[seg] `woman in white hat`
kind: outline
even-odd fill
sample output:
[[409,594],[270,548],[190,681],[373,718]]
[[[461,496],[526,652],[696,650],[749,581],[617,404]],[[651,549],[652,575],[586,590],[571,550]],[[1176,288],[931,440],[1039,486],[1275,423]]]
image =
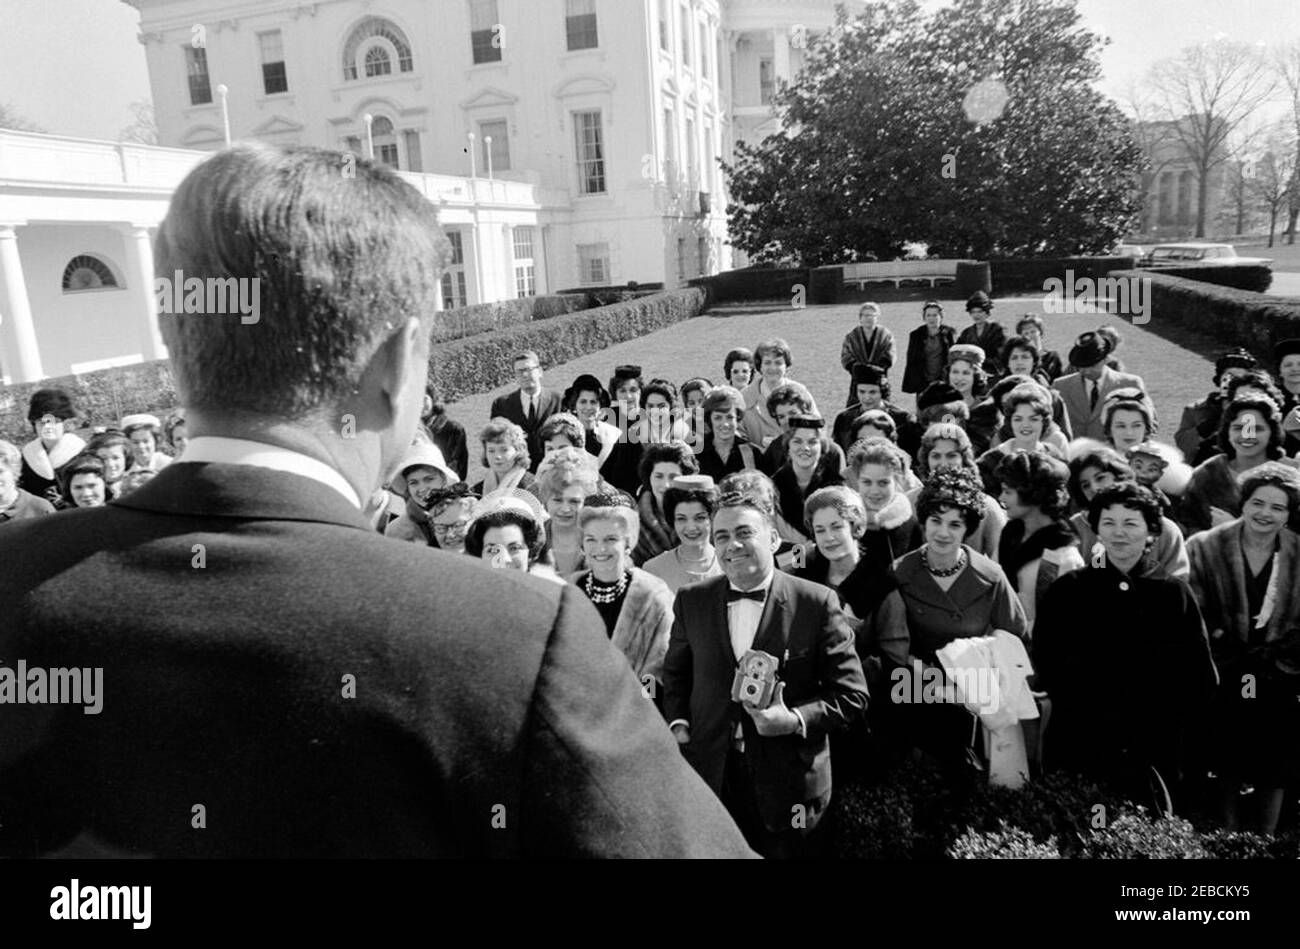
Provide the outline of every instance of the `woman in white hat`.
[[384,533],[388,537],[435,547],[439,546],[431,523],[429,509],[434,493],[460,481],[446,463],[441,451],[433,444],[421,442],[413,446],[389,479],[394,492],[406,502],[405,512],[386,526]]
[[162,423],[155,415],[144,413],[125,416],[121,422],[121,431],[130,440],[132,447],[132,459],[127,473],[142,471],[159,472],[174,460],[158,450],[162,435]]
[[561,584],[565,582],[545,561],[548,554],[544,526],[546,516],[539,502],[529,492],[518,490],[511,493],[491,495],[480,504],[465,534],[465,552],[472,557],[479,558],[495,569],[510,569],[543,577]]

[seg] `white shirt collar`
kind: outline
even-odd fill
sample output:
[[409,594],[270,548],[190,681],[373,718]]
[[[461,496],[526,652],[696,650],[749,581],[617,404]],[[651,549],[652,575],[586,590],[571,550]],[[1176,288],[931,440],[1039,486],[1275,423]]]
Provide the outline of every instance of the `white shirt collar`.
[[179,461],[249,465],[292,473],[315,480],[336,490],[358,510],[362,509],[362,504],[355,490],[337,470],[314,458],[286,448],[246,439],[211,436],[199,436],[190,439]]
[[[769,572],[764,580],[753,589],[767,592],[772,585],[775,574],[775,569]],[[751,592],[749,591],[742,591],[736,586],[734,582],[729,581],[729,588],[741,592]]]

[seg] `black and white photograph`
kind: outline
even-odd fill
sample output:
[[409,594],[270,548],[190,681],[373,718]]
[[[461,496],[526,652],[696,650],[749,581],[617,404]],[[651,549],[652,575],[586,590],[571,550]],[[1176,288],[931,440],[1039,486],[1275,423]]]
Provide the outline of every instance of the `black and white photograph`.
[[[1076,926],[1175,934],[1194,924],[1229,938],[1292,912],[1282,886],[1300,848],[1300,6],[1282,0],[0,0],[0,911],[19,931],[202,935],[209,914],[247,895],[268,915],[299,891],[328,901],[291,931],[330,933],[329,900],[406,893],[378,918],[417,925],[433,892],[442,910],[468,914],[473,886],[544,888],[582,920],[647,871],[660,908],[635,914],[666,933],[672,896],[724,881],[732,912],[842,878],[884,912],[974,911],[995,932]],[[782,877],[746,860],[795,861]]]

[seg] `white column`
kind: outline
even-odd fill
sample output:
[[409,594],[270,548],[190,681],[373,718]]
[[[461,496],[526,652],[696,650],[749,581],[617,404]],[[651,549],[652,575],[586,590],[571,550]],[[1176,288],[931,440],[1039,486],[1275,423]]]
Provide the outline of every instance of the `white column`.
[[126,278],[137,323],[137,331],[141,342],[143,359],[149,361],[169,358],[158,328],[156,296],[154,290],[154,277],[152,243],[148,228],[143,226],[130,225],[124,229],[126,252]]
[[774,49],[774,71],[777,78],[788,82],[791,78],[791,60],[788,28],[783,26],[772,30]]
[[0,338],[3,342],[5,365],[13,383],[35,382],[45,377],[41,363],[38,345],[18,249],[15,224],[0,224],[0,281],[4,288],[4,295],[0,300]]

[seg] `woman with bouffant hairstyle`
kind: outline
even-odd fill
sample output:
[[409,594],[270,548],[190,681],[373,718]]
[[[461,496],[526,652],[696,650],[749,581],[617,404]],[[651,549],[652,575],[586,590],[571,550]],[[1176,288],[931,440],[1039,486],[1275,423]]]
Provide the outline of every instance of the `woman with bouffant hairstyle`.
[[1000,499],[1007,512],[1008,522],[1002,533],[999,546],[1000,564],[1020,599],[1032,632],[1038,604],[1046,590],[1057,578],[1084,566],[1075,532],[1067,519],[1069,470],[1064,462],[1045,453],[1018,450],[1002,459],[996,474],[1002,489]]

